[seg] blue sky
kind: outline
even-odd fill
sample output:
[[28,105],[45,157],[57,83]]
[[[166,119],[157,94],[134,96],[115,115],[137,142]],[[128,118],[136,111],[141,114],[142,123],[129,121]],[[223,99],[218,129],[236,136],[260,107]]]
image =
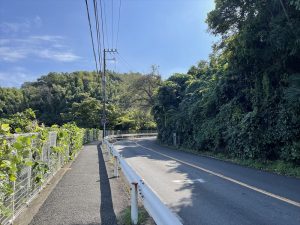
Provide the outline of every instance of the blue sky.
[[[28,0],[24,1],[16,0],[0,0],[0,86],[5,87],[19,86],[25,81],[32,81],[50,72],[70,72],[80,70],[95,70],[85,4],[85,0]],[[207,59],[211,51],[211,45],[217,39],[207,32],[207,27],[205,20],[207,13],[214,8],[214,0],[122,0],[119,36],[118,41],[116,41],[118,10],[119,0],[103,0],[106,7],[107,25],[107,33],[108,47],[117,47],[120,55],[116,57],[115,63],[108,62],[108,68],[121,72],[136,71],[146,73],[150,71],[150,66],[155,64],[159,66],[161,77],[166,78],[176,72],[186,72],[188,68],[202,59]],[[113,2],[114,16],[113,37],[111,27],[112,7]],[[93,1],[89,0],[91,9]]]

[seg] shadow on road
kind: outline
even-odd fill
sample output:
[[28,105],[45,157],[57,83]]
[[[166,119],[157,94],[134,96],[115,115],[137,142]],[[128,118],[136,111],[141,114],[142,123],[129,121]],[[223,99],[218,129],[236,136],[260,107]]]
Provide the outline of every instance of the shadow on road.
[[97,147],[98,151],[99,169],[100,182],[99,180],[101,197],[100,210],[101,224],[106,225],[117,225],[117,221],[116,216],[114,212],[112,198],[110,185],[108,176],[103,155],[99,144]]
[[[138,143],[156,151],[188,162],[192,164],[207,168],[222,174],[228,175],[245,182],[257,182],[265,179],[268,182],[261,182],[273,186],[285,187],[289,186],[293,193],[298,193],[299,180],[276,175],[240,166],[230,163],[199,156],[167,148],[156,144],[155,139],[141,139],[133,141],[120,141],[117,148],[120,153],[125,159],[136,158],[140,164],[144,163],[153,164],[153,167],[144,167],[143,169],[150,180],[153,176],[158,182],[158,177],[166,178],[165,183],[169,182],[169,190],[160,191],[170,198],[164,199],[169,207],[177,213],[184,221],[184,225],[213,224],[244,224],[299,224],[299,208],[290,205],[282,204],[282,202],[238,185],[203,171],[187,165],[140,147]],[[163,166],[168,169],[159,171],[155,165]],[[169,192],[179,197],[174,200],[172,195],[168,195]],[[170,174],[170,176],[161,176],[165,173]],[[174,174],[178,174],[176,178],[172,178]],[[178,176],[182,180],[176,180]],[[154,186],[160,187],[153,182]],[[145,161],[140,160],[145,157]]]

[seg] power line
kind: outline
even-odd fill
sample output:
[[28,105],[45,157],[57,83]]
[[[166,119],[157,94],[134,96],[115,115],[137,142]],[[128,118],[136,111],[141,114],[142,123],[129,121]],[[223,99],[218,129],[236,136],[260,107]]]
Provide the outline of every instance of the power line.
[[112,48],[114,48],[113,44],[114,46],[114,0],[111,0],[111,11],[112,9],[111,23],[112,37]]
[[102,53],[101,43],[101,39],[100,34],[101,36],[99,29],[99,21],[98,12],[97,1],[95,0],[93,0],[94,6],[94,13],[96,24],[97,40],[98,52],[98,56],[99,60],[100,70],[102,70],[102,56],[101,51]]
[[[107,24],[107,20],[105,6],[105,1],[100,0],[100,6],[101,26],[99,20],[99,8],[97,2],[97,0],[93,0],[94,9],[94,13],[96,28],[96,36],[98,57],[99,63],[97,60],[97,55],[94,40],[93,32],[88,4],[88,0],[85,0],[86,4],[87,11],[90,31],[92,42],[94,57],[97,73],[98,75],[102,71],[101,77],[102,77],[103,107],[103,114],[102,118],[103,130],[104,130],[103,135],[105,135],[107,119],[106,121],[106,103],[107,99],[106,92],[106,59],[106,53],[113,54],[117,53],[117,50],[115,49],[106,49],[105,42],[105,36],[107,40],[107,45],[109,45],[108,39]],[[112,48],[114,47],[114,4],[112,0],[111,8],[112,12],[111,23],[112,23],[111,32],[112,39],[111,42]],[[104,25],[106,30],[106,36],[104,33]],[[103,49],[103,57],[102,56],[102,47]],[[119,10],[119,18],[120,16],[120,8]],[[99,64],[100,69],[98,67],[98,62]],[[120,17],[119,19],[118,23],[119,25]],[[101,69],[103,64],[103,70]],[[102,14],[104,10],[104,15]],[[101,30],[103,32],[100,32],[100,28]],[[102,45],[100,44],[102,40]]]
[[121,9],[121,2],[123,1],[119,0],[119,12],[118,19],[117,32],[116,45],[116,49],[118,45],[119,29],[120,25]]
[[[106,38],[107,44],[108,49],[109,47],[108,32],[107,23],[106,7],[105,0],[103,2],[104,19],[106,20],[104,20],[105,26]],[[100,4],[102,1],[103,0],[100,0]],[[102,4],[100,5],[102,6]],[[102,11],[102,7],[101,8]]]
[[87,13],[89,25],[90,33],[92,44],[93,51],[95,63],[96,65],[96,72],[99,74],[97,59],[94,45],[93,34],[92,30],[90,17],[88,4],[87,0],[85,0],[86,4]]
[[126,59],[120,55],[118,51],[117,54],[119,57],[123,62],[124,63],[125,63],[129,70],[133,71],[132,68],[133,68],[132,65],[131,65],[126,61],[128,60],[124,60]]
[[102,0],[100,0],[100,7],[101,21],[101,28],[103,36],[102,41],[103,49],[105,49],[105,42],[104,38],[105,36],[104,29],[103,14],[102,10],[103,12],[102,7]]
[[132,71],[132,69],[128,66],[130,65],[128,65],[122,60],[121,59],[122,58],[117,58],[120,59],[120,60],[117,61],[123,65],[123,66],[120,67],[127,69],[128,71]]

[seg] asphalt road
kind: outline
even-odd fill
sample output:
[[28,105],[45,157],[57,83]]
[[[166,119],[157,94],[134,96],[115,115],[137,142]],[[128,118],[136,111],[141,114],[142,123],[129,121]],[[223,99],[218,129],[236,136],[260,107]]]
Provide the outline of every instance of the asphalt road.
[[162,201],[170,207],[182,220],[183,224],[190,225],[222,224],[223,225],[242,225],[246,224],[253,225],[300,225],[300,179],[291,178],[244,167],[230,163],[205,157],[197,156],[187,153],[159,146],[156,142],[155,138],[146,138],[133,141],[122,141],[114,143],[116,147],[130,165],[158,195]]

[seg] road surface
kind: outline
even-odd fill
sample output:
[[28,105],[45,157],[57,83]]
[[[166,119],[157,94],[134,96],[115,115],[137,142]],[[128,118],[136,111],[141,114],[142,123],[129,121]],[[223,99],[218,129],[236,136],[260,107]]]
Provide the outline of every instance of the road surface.
[[145,181],[158,195],[160,199],[176,213],[185,225],[204,225],[209,224],[236,225],[253,224],[258,225],[262,224],[269,225],[300,225],[300,179],[291,178],[261,171],[210,158],[198,156],[191,154],[159,146],[156,142],[155,138],[142,138],[144,139],[128,140],[116,142],[115,146],[129,164]]

